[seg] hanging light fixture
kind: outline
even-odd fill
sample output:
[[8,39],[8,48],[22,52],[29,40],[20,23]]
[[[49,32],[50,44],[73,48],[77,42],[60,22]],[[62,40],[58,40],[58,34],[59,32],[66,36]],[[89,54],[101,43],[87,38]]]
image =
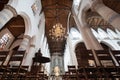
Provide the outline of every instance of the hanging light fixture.
[[61,23],[57,23],[54,25],[53,26],[51,30],[49,30],[49,37],[50,35],[52,39],[57,41],[62,40],[65,38],[65,33],[66,29],[63,27]]
[[59,12],[57,11],[59,11],[57,7],[57,6],[58,5],[56,1],[56,16],[55,17],[56,21],[54,25],[53,25],[51,30],[49,30],[49,35],[53,41],[54,40],[57,41],[64,40],[64,39],[66,36],[65,37],[66,33],[66,27],[65,29],[61,23],[60,22],[60,18],[59,20],[60,16],[58,14]]

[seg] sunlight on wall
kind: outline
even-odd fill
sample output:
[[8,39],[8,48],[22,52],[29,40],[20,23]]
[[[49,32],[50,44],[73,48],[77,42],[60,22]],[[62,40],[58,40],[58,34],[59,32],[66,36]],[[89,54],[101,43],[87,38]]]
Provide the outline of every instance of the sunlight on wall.
[[80,0],[74,0],[73,4],[74,2],[74,5],[80,5],[78,4],[82,1]]
[[107,33],[114,39],[119,39],[119,37],[115,32],[110,29],[107,29]]
[[5,34],[4,34],[0,40],[0,50],[4,49],[4,46],[5,48],[7,44],[10,39],[10,35],[7,33]]
[[64,55],[65,53],[64,57],[64,61],[65,71],[69,70],[68,69],[68,65],[77,65],[77,62],[74,50],[75,46],[78,42],[79,40],[79,43],[82,39],[81,35],[80,34],[77,29],[73,28],[70,29],[69,37],[67,39],[66,49]]
[[105,31],[100,28],[98,28],[98,32],[101,37],[101,39],[109,39],[109,37],[107,33]]

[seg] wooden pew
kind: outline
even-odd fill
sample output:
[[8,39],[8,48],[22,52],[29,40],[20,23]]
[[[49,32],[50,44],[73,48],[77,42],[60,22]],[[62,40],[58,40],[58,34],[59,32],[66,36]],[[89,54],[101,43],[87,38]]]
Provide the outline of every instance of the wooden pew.
[[6,60],[9,53],[9,51],[0,51],[0,78],[2,78],[3,73],[6,67],[4,64]]
[[114,57],[117,61],[117,62],[119,65],[120,67],[120,50],[111,50],[112,53]]
[[78,75],[76,67],[74,65],[70,65],[68,66],[69,78],[72,80],[73,79],[77,79],[78,80]]
[[[106,67],[109,66],[107,67],[111,66],[111,67],[115,66],[115,63],[108,50],[95,50],[95,52],[99,61],[101,65],[102,66]],[[109,63],[107,65],[103,63],[106,63],[104,62]]]
[[[20,74],[24,71],[27,72],[27,70],[28,66],[22,66],[23,59],[25,54],[25,51],[13,51],[11,56],[10,57],[9,62],[8,60],[7,66],[4,72],[4,74],[2,78],[3,79],[8,79],[9,78],[13,80],[17,80],[18,77],[23,75]],[[13,65],[13,63],[14,63],[14,64]]]

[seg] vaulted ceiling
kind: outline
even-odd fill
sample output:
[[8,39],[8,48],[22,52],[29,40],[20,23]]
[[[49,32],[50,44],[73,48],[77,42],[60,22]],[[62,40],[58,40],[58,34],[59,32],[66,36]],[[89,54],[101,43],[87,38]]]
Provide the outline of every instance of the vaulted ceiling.
[[25,32],[25,27],[24,20],[21,16],[17,16],[17,17],[12,18],[5,26],[4,28],[8,28],[11,33],[12,33],[15,38],[16,38]]
[[[111,24],[106,21],[101,17],[100,16],[100,15],[95,12],[88,11],[90,12],[87,13],[88,15],[87,23],[94,29],[97,30],[98,28],[99,27],[106,31],[107,28],[109,28],[113,30],[114,32],[115,30],[115,28],[111,25],[109,25]],[[116,12],[120,14],[120,0],[103,0],[103,3],[107,6],[112,9]]]
[[[13,17],[10,21],[9,20],[7,24],[4,24],[6,25],[2,28],[5,29],[3,28],[8,28],[9,30],[15,38],[16,38],[22,34],[23,34],[25,30],[25,26],[23,18],[20,16],[16,16],[18,17]],[[8,2],[10,0],[0,0],[0,12]]]
[[[50,51],[51,53],[58,52],[63,53],[65,46],[66,40],[65,36],[62,40],[58,40],[51,38],[53,36],[48,35],[52,33],[51,32],[50,30],[52,30],[54,25],[57,23],[61,23],[64,29],[65,29],[65,32],[64,37],[67,33],[67,23],[68,15],[71,11],[72,5],[72,0],[42,0],[43,12],[44,10],[46,23],[45,26],[46,24],[46,28],[45,30],[47,38],[49,45]],[[54,29],[53,31],[55,32]]]
[[[71,11],[72,3],[74,1],[70,0],[40,0],[42,1],[42,5],[43,9],[41,10],[43,10],[45,14],[46,26],[45,30],[47,38],[48,43],[49,45],[50,51],[51,53],[58,52],[63,52],[65,47],[66,39],[65,37],[63,40],[57,41],[53,40],[49,34],[51,29],[53,29],[53,24],[54,26],[57,22],[61,23],[64,28],[67,28],[67,20],[69,12]],[[25,27],[23,18],[22,18],[19,16],[15,17],[17,18],[13,18],[4,26],[6,27],[10,30],[12,34],[16,37],[21,34],[24,33]],[[106,5],[112,9],[120,14],[120,0],[103,0],[103,1],[105,4]],[[0,12],[4,7],[4,5],[8,3],[8,0],[0,0]],[[104,23],[95,22],[98,20],[94,20],[94,19],[93,17],[90,21],[90,18],[88,21],[89,23],[95,25],[93,26],[97,25],[101,24],[101,25]],[[75,26],[74,20],[71,17],[70,20],[71,18],[70,23],[71,26]],[[67,32],[67,29],[66,30],[65,32]],[[92,19],[94,21],[91,21]],[[106,22],[105,24],[107,24]]]

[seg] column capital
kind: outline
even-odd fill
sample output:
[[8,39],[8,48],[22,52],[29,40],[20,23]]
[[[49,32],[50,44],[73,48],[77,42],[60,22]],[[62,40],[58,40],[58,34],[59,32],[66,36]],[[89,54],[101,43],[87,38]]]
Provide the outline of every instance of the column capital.
[[35,48],[35,44],[30,44],[30,48],[31,47]]
[[16,9],[9,5],[5,5],[4,9],[6,9],[10,10],[13,14],[14,18],[15,17],[17,16],[17,12]]
[[96,10],[96,7],[101,7],[99,6],[103,5],[103,1],[101,0],[91,0],[91,10],[94,11]]
[[30,40],[31,38],[32,37],[28,35],[24,35],[23,38],[26,38]]

